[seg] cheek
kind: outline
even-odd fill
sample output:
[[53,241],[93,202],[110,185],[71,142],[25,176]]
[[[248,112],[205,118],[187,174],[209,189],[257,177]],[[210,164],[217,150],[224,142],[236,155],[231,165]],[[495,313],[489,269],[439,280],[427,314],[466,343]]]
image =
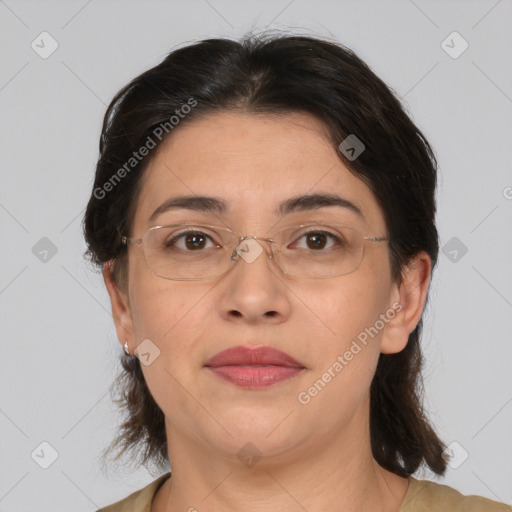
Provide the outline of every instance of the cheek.
[[334,425],[338,428],[343,428],[357,410],[365,402],[377,365],[380,354],[380,343],[381,331],[372,329],[381,312],[382,306],[374,286],[369,283],[364,284],[359,280],[352,285],[347,279],[342,287],[326,290],[321,300],[318,300],[317,309],[322,312],[323,320],[330,330],[327,336],[317,337],[309,347],[312,365],[310,374],[299,391],[297,398],[303,413],[311,418],[322,417],[329,411],[330,419],[321,427],[327,434]]
[[[143,261],[140,267],[134,266],[130,284],[130,299],[136,344],[146,343],[157,356],[151,364],[142,368],[154,397],[167,397],[180,395],[180,383],[188,387],[203,366],[206,347],[202,344],[209,339],[207,334],[215,318],[215,302],[212,298],[214,283],[196,282],[182,282],[163,279],[149,273]],[[175,392],[169,394],[171,387]]]
[[130,304],[136,340],[139,344],[144,338],[149,338],[157,342],[163,342],[169,335],[173,328],[191,307],[189,303],[191,299],[187,297],[189,290],[183,286],[177,286],[175,282],[157,277],[150,273],[142,257],[134,257],[130,264],[130,273],[129,277],[130,289]]
[[[147,384],[152,396],[162,411],[172,415],[174,421],[186,428],[190,417],[198,417],[205,413],[198,404],[202,402],[202,397],[195,388],[195,381],[203,363],[201,347],[198,348],[196,341],[204,330],[206,319],[211,315],[204,309],[209,303],[207,299],[209,287],[179,284],[156,277],[149,276],[135,284],[133,288],[133,308],[134,329],[138,343],[145,343],[149,350],[149,364],[141,366]],[[191,399],[191,391],[198,401]],[[145,359],[141,357],[142,364]]]
[[144,282],[134,288],[134,299],[132,303],[132,311],[135,331],[138,343],[145,338],[151,338],[162,350],[169,351],[175,342],[181,347],[187,347],[194,338],[204,324],[205,313],[204,308],[208,301],[202,301],[203,296],[207,294],[208,289],[183,285],[176,285],[156,277],[151,277]]
[[309,347],[309,352],[312,356],[313,368],[311,383],[319,379],[317,388],[327,384],[335,394],[325,393],[325,399],[328,395],[334,397],[346,396],[346,400],[356,400],[369,388],[380,354],[380,341],[386,324],[381,319],[388,309],[389,283],[377,267],[368,267],[359,273],[337,279],[323,285],[320,293],[310,294],[308,304],[312,304],[323,324],[329,329],[323,329],[324,335],[316,337]]
[[[387,312],[390,288],[387,281],[380,276],[378,269],[374,269],[370,272],[343,276],[324,285],[319,293],[313,294],[309,293],[310,300],[314,300],[314,307],[322,321],[329,329],[329,338],[336,345],[338,349],[342,349],[348,345],[362,333],[374,326],[380,315]],[[378,338],[375,334],[371,339]],[[364,333],[359,337],[364,339]]]

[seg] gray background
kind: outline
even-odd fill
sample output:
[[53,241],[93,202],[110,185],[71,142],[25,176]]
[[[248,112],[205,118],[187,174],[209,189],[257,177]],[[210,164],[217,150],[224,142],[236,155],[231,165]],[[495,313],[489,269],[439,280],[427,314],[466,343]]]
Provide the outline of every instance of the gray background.
[[[0,511],[90,511],[128,495],[155,478],[144,469],[134,472],[118,468],[107,477],[100,472],[97,458],[119,419],[108,394],[121,350],[115,335],[108,297],[99,274],[93,272],[82,259],[84,248],[80,223],[91,190],[102,116],[113,95],[134,76],[159,62],[174,47],[206,37],[243,35],[248,29],[279,28],[332,37],[354,49],[401,96],[414,119],[435,147],[440,165],[438,222],[443,250],[433,280],[424,333],[426,405],[441,435],[454,449],[452,466],[442,481],[462,491],[512,503],[512,371],[512,265],[511,219],[512,211],[511,138],[511,1],[309,1],[293,0],[238,2],[232,0],[176,1],[0,1],[0,102],[1,186],[0,191],[1,255],[0,298],[1,323],[0,392]],[[45,60],[30,46],[34,40],[44,52],[52,48],[44,30],[58,42],[58,49]],[[470,46],[455,59],[444,50],[458,53],[465,43],[457,36],[446,37],[456,30]],[[46,470],[40,466],[51,462],[52,449],[59,455]]]

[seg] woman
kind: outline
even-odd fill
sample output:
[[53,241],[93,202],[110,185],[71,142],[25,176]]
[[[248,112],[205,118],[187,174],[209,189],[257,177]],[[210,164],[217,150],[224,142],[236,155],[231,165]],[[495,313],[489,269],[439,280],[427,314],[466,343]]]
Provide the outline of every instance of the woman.
[[159,512],[190,511],[322,511],[329,510],[385,511],[462,510],[495,511],[510,510],[507,506],[479,497],[465,497],[449,487],[410,477],[421,465],[442,476],[446,468],[445,449],[423,411],[419,390],[422,359],[419,342],[430,279],[439,254],[435,219],[436,160],[429,145],[387,87],[354,53],[338,44],[307,36],[249,36],[238,42],[216,38],[175,50],[160,64],[136,78],[116,95],[105,114],[94,186],[83,226],[91,260],[101,267],[111,302],[117,334],[125,352],[119,386],[128,417],[111,449],[142,454],[140,462],[171,470],[143,489],[102,510]]

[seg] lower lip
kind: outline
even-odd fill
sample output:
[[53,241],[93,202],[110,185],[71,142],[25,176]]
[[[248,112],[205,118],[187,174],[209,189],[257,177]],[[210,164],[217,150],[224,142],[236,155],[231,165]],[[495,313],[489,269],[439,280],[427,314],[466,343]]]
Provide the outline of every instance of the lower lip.
[[263,388],[291,378],[295,376],[303,370],[303,368],[272,365],[262,366],[241,366],[229,365],[231,366],[207,367],[221,378],[243,388],[252,389]]

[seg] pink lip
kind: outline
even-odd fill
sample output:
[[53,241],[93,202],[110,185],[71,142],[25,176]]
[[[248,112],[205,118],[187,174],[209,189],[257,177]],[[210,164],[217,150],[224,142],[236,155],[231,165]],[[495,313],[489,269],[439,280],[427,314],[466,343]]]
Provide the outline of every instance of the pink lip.
[[250,348],[239,346],[220,352],[206,362],[204,366],[210,369],[219,377],[241,387],[255,389],[268,386],[293,377],[305,369],[303,365],[287,354],[271,347]]

